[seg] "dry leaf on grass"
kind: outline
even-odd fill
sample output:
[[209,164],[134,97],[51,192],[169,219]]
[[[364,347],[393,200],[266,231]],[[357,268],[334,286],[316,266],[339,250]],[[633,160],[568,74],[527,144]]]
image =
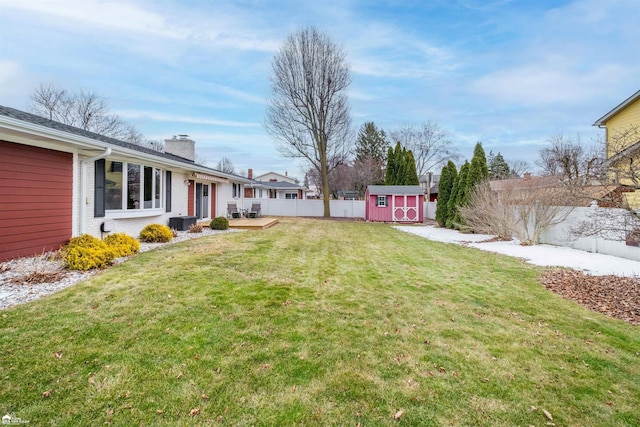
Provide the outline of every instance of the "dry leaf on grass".
[[395,413],[394,418],[396,420],[400,420],[400,418],[404,415],[404,411],[402,410],[400,410]]
[[201,408],[199,407],[197,407],[193,409],[188,414],[192,417],[197,416],[200,412]]
[[542,411],[546,418],[550,419],[548,420],[553,420],[553,418],[551,414],[547,410],[543,409]]
[[42,397],[45,398],[49,398],[53,393],[54,392],[53,389],[49,389],[42,393]]
[[640,278],[633,278],[610,275],[606,276],[591,276],[575,270],[568,270],[556,269],[542,275],[542,284],[548,289],[568,299],[573,300],[590,309],[628,322],[640,326]]

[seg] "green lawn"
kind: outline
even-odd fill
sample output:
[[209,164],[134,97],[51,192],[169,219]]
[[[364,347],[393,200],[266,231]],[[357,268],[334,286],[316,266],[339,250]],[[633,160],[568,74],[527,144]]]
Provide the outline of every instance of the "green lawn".
[[542,270],[507,257],[421,239],[381,224],[311,220],[285,220],[270,230],[212,236],[151,251],[43,300],[0,312],[0,416],[8,413],[36,425],[58,426],[105,425],[248,425],[428,425],[545,426],[547,410],[557,426],[640,426],[640,328],[591,312],[544,289],[537,279]]

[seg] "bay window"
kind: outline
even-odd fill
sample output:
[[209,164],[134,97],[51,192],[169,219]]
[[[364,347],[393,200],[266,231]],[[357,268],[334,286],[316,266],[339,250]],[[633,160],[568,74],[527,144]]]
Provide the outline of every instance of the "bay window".
[[105,209],[113,211],[131,211],[162,208],[164,201],[162,197],[163,191],[163,170],[140,164],[107,160],[105,170]]

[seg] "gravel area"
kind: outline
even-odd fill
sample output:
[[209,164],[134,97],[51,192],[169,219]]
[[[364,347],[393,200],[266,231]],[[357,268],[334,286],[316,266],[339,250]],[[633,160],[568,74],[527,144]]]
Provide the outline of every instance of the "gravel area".
[[[16,259],[0,263],[0,309],[4,309],[15,305],[24,303],[41,298],[70,286],[99,272],[99,270],[93,270],[85,272],[66,270],[61,259],[56,259],[55,253],[50,252],[34,257]],[[145,252],[163,246],[197,238],[213,235],[242,231],[233,229],[220,231],[204,228],[202,233],[189,233],[185,231],[178,232],[178,236],[168,243],[140,243],[140,252]],[[116,260],[116,262],[124,262],[127,258]]]

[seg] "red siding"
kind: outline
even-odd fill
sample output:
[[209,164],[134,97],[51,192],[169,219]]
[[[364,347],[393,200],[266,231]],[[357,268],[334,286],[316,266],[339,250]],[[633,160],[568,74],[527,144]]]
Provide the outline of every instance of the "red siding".
[[376,203],[378,194],[369,194],[367,191],[365,198],[367,204],[365,208],[366,212],[366,219],[370,221],[381,222],[405,222],[410,223],[423,222],[424,212],[423,196],[419,195],[406,195],[402,194],[388,195],[388,206],[384,207],[376,206]]
[[189,180],[188,193],[188,210],[187,215],[190,216],[194,216],[195,214],[195,181],[193,180]]
[[68,241],[72,234],[72,210],[73,158],[72,154],[3,141],[0,141],[0,260],[32,255],[56,249]]

